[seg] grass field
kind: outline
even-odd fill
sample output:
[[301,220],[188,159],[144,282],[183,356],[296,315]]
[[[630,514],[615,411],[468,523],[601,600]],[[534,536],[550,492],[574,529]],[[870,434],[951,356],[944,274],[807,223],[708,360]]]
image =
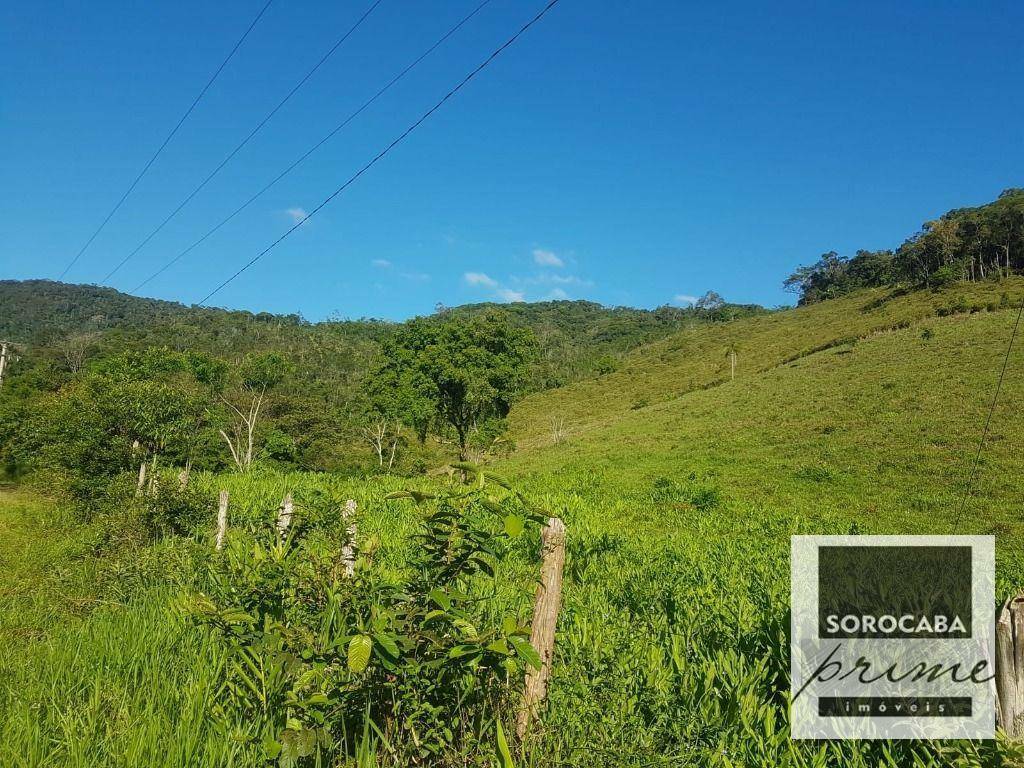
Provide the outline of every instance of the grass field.
[[[680,333],[636,352],[621,370],[592,381],[533,396],[512,411],[519,451],[496,468],[565,520],[569,531],[566,579],[554,674],[542,737],[517,758],[524,765],[621,766],[758,766],[997,765],[1019,759],[1006,744],[816,743],[793,745],[787,732],[789,537],[796,533],[995,533],[1000,597],[1024,586],[1024,529],[1020,515],[1024,348],[1012,356],[973,495],[957,525],[957,514],[1015,314],[1010,306],[1024,297],[1024,280],[896,297],[873,291],[810,307]],[[244,740],[245,723],[217,723],[208,716],[223,658],[219,645],[182,618],[181,597],[196,587],[210,545],[170,539],[123,557],[93,526],[74,526],[51,502],[25,491],[6,491],[0,499],[0,562],[5,572],[0,634],[0,742],[6,766],[132,766],[259,765],[260,751]],[[329,488],[360,503],[360,537],[381,542],[374,568],[401,570],[419,513],[413,505],[383,497],[409,483],[425,489],[443,480],[259,474],[251,477],[198,478],[213,499],[216,488],[229,488],[235,525],[267,524],[283,493],[292,491],[299,502],[315,488]],[[508,561],[511,586],[494,597],[501,607],[525,615],[531,598],[531,548],[524,544]],[[551,435],[551,418],[564,419],[566,435],[558,442]],[[738,351],[737,377],[730,381],[727,349]],[[473,760],[490,760],[487,746]]]

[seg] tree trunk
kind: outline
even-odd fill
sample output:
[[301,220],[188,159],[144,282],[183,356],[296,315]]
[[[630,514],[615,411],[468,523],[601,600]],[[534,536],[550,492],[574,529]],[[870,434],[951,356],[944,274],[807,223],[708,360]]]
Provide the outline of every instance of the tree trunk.
[[342,513],[343,521],[346,525],[345,540],[341,553],[344,573],[347,578],[354,578],[354,573],[357,529],[354,517],[357,506],[354,500],[350,499],[345,502]]
[[517,730],[520,740],[525,738],[532,724],[538,717],[540,706],[546,696],[553,658],[557,618],[560,610],[562,581],[565,556],[565,526],[559,518],[550,518],[542,533],[542,561],[540,579],[536,592],[530,642],[541,658],[540,670],[531,667],[527,668],[522,706],[519,715]]
[[157,487],[157,474],[156,470],[157,464],[157,455],[155,452],[151,459],[149,474],[149,484],[148,491],[150,495],[155,494]]

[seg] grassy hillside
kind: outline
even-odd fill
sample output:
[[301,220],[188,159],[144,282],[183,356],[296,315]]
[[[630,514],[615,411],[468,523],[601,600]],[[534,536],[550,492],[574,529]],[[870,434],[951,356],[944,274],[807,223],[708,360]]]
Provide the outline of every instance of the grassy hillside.
[[964,314],[1005,310],[1024,299],[1024,279],[1016,278],[996,283],[960,284],[938,291],[901,292],[876,288],[814,305],[741,319],[725,324],[694,328],[641,347],[628,356],[616,372],[549,392],[533,395],[517,405],[512,414],[512,431],[521,447],[540,447],[552,441],[552,420],[562,421],[568,435],[582,436],[597,426],[629,415],[633,411],[727,383],[731,378],[729,350],[736,350],[736,381],[742,381],[823,350],[846,346],[859,340],[907,327],[916,327],[938,315],[958,317]]
[[[797,533],[963,532],[997,534],[999,596],[1024,588],[1024,525],[1020,517],[1024,380],[1024,346],[1012,356],[973,498],[957,527],[956,514],[1018,304],[1024,297],[1024,279],[897,296],[875,291],[790,311],[681,332],[635,351],[620,369],[595,380],[532,396],[512,409],[520,450],[496,468],[566,521],[569,533],[565,589],[544,732],[516,759],[518,765],[623,766],[990,766],[1021,759],[1006,743],[790,742],[787,732],[789,537]],[[6,569],[16,573],[3,623],[0,737],[24,766],[161,765],[264,765],[246,722],[215,722],[209,715],[221,651],[185,620],[177,607],[208,551],[207,526],[194,554],[172,541],[156,545],[142,565],[126,568],[106,545],[100,581],[83,609],[75,585],[82,559],[78,535],[53,526],[33,496],[6,496],[2,520],[13,532],[3,544]],[[384,496],[411,481],[386,477],[363,481],[306,473],[198,478],[212,505],[216,488],[229,487],[238,530],[272,519],[278,498],[292,490],[301,504],[323,490],[359,501],[361,541],[378,541],[375,569],[394,574],[406,563],[422,508]],[[535,573],[535,537],[513,546],[502,566],[507,585],[489,598],[488,611],[527,614]],[[39,579],[36,556],[68,577],[66,582]],[[16,618],[18,605],[53,605],[52,614]],[[568,434],[554,445],[549,422],[552,415],[564,416]],[[488,744],[467,758],[465,765],[492,761]],[[447,481],[418,477],[416,487],[435,491]],[[735,380],[729,380],[729,346],[739,355]],[[63,551],[51,542],[63,537],[72,543]],[[377,760],[387,761],[388,748],[380,743]]]

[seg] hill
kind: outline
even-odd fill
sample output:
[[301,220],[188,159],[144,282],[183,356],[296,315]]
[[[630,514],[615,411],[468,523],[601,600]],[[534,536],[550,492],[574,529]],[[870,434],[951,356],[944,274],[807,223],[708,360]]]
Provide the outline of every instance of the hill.
[[[512,432],[521,447],[539,447],[551,442],[553,423],[569,435],[584,436],[597,427],[628,422],[639,410],[729,383],[734,375],[737,384],[819,353],[853,348],[859,341],[890,332],[919,329],[939,318],[957,319],[978,313],[1000,313],[1018,306],[1024,294],[1024,279],[1014,278],[995,283],[960,283],[940,289],[911,292],[895,289],[868,289],[826,302],[740,319],[726,324],[696,328],[653,342],[625,357],[619,369],[598,378],[527,397],[511,413]],[[732,365],[731,354],[735,352],[735,369]]]
[[[402,325],[373,319],[308,322],[299,316],[205,308],[131,296],[103,287],[38,281],[0,281],[0,335],[16,343],[17,363],[7,370],[7,395],[30,398],[36,393],[57,390],[75,379],[79,372],[118,355],[155,349],[205,354],[237,367],[250,355],[277,353],[288,366],[289,376],[275,394],[267,426],[280,437],[274,460],[309,469],[357,470],[373,463],[372,445],[363,434],[368,420],[364,389],[383,341]],[[426,322],[440,322],[491,314],[530,331],[537,340],[539,351],[524,380],[527,391],[539,391],[613,370],[627,351],[682,329],[766,312],[761,307],[732,305],[717,300],[694,308],[662,307],[655,310],[609,307],[585,301],[471,305],[437,310]],[[412,446],[400,456],[399,465],[406,469],[441,460]]]
[[[392,322],[372,319],[332,320],[311,323],[299,316],[192,306],[168,301],[132,296],[104,286],[68,284],[45,280],[5,281],[0,281],[0,337],[37,347],[59,349],[75,338],[88,338],[90,345],[102,345],[102,339],[109,335],[115,344],[142,347],[160,345],[183,347],[224,356],[236,356],[257,349],[274,349],[296,357],[312,374],[338,367],[337,357],[345,344],[364,351],[396,325]],[[595,302],[562,300],[532,303],[479,303],[450,308],[439,306],[433,317],[469,317],[496,312],[533,331],[541,346],[542,363],[535,372],[533,388],[542,389],[574,381],[615,366],[615,358],[634,348],[687,327],[765,313],[758,305],[737,305],[718,300],[706,307],[660,307],[654,310],[604,306]]]
[[[494,468],[567,523],[568,544],[563,601],[543,733],[520,756],[522,765],[906,766],[1011,764],[1016,748],[1000,742],[792,742],[787,729],[788,671],[789,536],[800,533],[960,532],[997,534],[999,598],[1024,588],[1023,527],[1019,517],[1024,349],[1015,348],[974,491],[958,520],[972,460],[1019,302],[1024,300],[1024,278],[909,293],[876,289],[773,314],[687,328],[628,352],[619,368],[596,379],[532,395],[514,406],[510,417],[520,450]],[[359,541],[371,552],[366,566],[394,575],[413,555],[425,507],[393,498],[404,487],[440,494],[452,489],[439,478],[349,477],[304,472],[199,475],[200,527],[195,541],[170,537],[137,552],[110,550],[102,518],[84,527],[47,512],[51,503],[25,492],[0,497],[0,515],[12,532],[3,554],[12,576],[0,625],[0,666],[9,685],[0,689],[0,736],[31,765],[119,765],[264,764],[263,743],[248,734],[251,714],[234,724],[238,738],[230,741],[208,712],[220,686],[216,638],[180,620],[181,593],[207,587],[193,569],[207,560],[216,493],[229,488],[235,541],[269,523],[283,494],[293,493],[313,532],[303,564],[329,564],[337,531],[336,515],[316,524],[317,499],[352,498],[359,508]],[[502,589],[487,593],[486,614],[527,616],[536,573],[536,536],[509,546],[501,565]],[[551,416],[565,419],[561,435],[552,435]],[[88,724],[66,736],[68,720]],[[104,690],[103,697],[82,697],[81,690]],[[469,739],[458,748],[489,750]],[[387,748],[369,736],[368,750]]]

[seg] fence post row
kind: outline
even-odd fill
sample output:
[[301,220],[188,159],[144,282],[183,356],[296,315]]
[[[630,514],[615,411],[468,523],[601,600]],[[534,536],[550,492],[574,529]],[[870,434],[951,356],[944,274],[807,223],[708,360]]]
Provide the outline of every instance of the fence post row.
[[562,581],[565,557],[565,526],[560,518],[550,518],[542,531],[541,550],[542,560],[539,583],[536,591],[530,642],[539,655],[541,663],[540,670],[531,666],[527,668],[522,706],[517,725],[518,737],[523,739],[538,716],[540,706],[545,698],[552,665],[557,618],[560,610]]

